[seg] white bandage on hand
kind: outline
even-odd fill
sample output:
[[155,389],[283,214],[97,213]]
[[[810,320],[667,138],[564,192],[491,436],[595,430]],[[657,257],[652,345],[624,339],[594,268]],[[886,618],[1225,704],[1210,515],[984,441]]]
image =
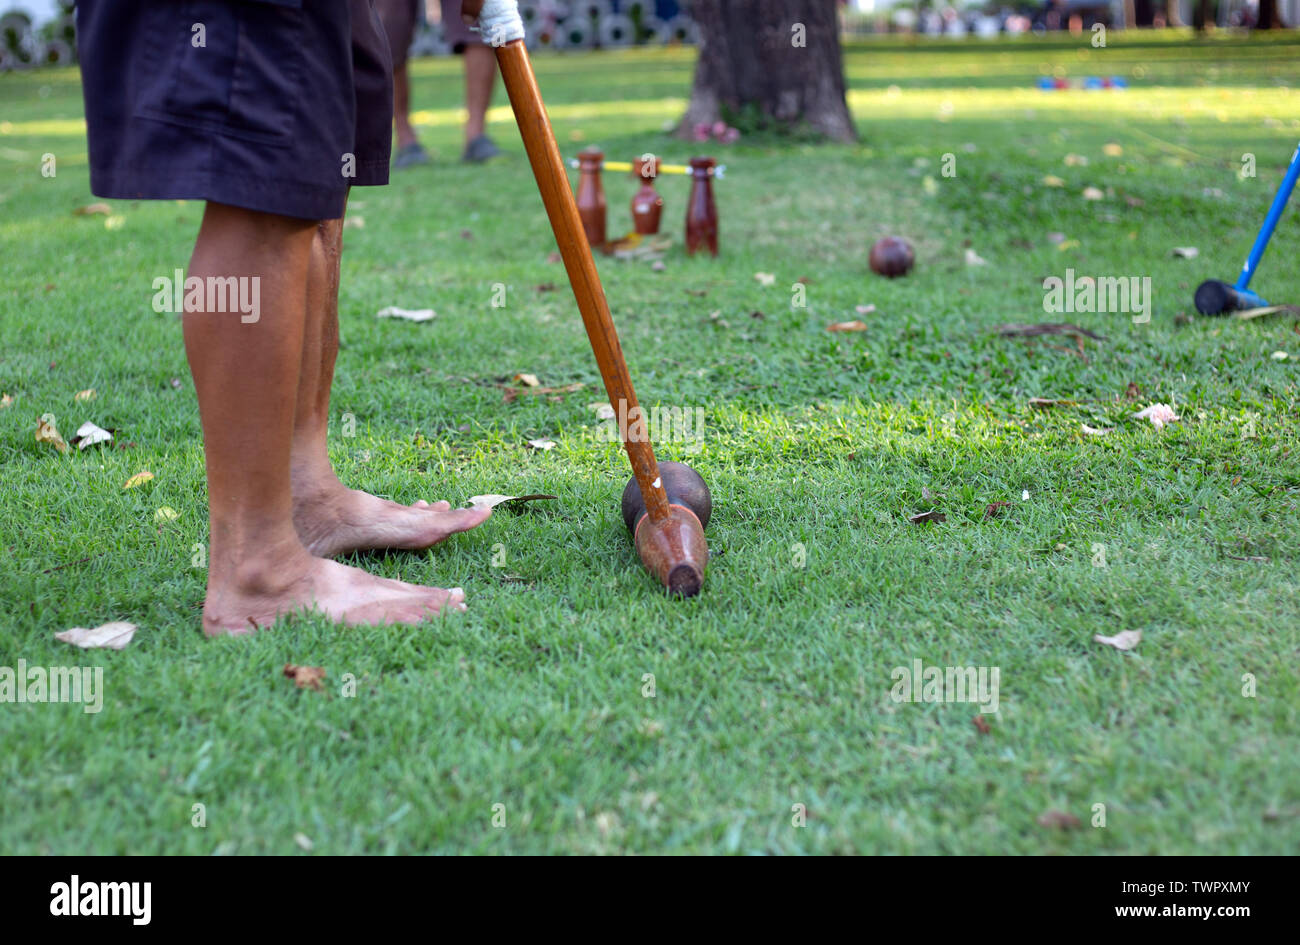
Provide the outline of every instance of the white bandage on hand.
[[484,42],[494,46],[500,46],[512,41],[524,39],[525,33],[516,0],[485,0],[479,16],[479,30]]

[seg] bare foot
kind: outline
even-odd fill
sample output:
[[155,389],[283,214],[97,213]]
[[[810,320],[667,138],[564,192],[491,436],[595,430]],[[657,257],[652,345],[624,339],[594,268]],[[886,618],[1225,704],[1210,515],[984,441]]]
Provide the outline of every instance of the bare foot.
[[305,554],[287,561],[241,566],[239,575],[228,581],[210,580],[203,612],[203,629],[208,636],[245,634],[269,626],[279,617],[295,612],[316,611],[345,624],[415,624],[448,610],[466,610],[462,588],[446,590],[377,577],[361,570]]
[[294,525],[304,546],[315,556],[326,558],[355,551],[391,549],[416,551],[425,549],[457,533],[476,527],[490,516],[491,510],[486,508],[452,509],[449,503],[442,501],[431,504],[421,499],[409,507],[359,491],[339,486],[301,498],[295,492]]

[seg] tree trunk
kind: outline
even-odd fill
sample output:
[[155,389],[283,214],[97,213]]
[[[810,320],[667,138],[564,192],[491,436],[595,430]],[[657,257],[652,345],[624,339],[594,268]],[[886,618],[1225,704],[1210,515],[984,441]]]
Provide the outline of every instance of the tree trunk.
[[1259,5],[1257,28],[1262,30],[1282,28],[1283,24],[1277,8],[1277,0],[1260,0]]
[[801,125],[836,141],[852,141],[857,137],[846,103],[836,0],[695,0],[690,9],[702,36],[690,103],[678,127],[678,135],[690,137],[695,126],[745,116],[745,125],[794,127]]

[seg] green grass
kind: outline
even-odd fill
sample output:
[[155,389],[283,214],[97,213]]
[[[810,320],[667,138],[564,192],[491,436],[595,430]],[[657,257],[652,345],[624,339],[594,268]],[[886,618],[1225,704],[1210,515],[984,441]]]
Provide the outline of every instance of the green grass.
[[[730,169],[718,188],[722,258],[687,259],[679,246],[686,182],[664,179],[667,267],[602,260],[601,272],[643,402],[705,409],[703,449],[661,442],[660,457],[691,461],[713,487],[712,564],[702,597],[668,601],[639,568],[617,512],[627,462],[595,429],[599,379],[508,111],[494,112],[493,132],[511,155],[484,169],[458,165],[460,80],[451,59],[415,64],[422,135],[439,161],[353,196],[365,228],[347,230],[331,450],[345,481],[404,500],[546,490],[560,501],[507,513],[427,554],[364,557],[372,572],[468,590],[470,613],[415,629],[343,629],[301,618],[250,639],[206,641],[198,631],[205,573],[190,561],[207,536],[200,426],[176,320],[151,311],[152,279],[186,264],[202,207],[112,201],[121,228],[71,212],[89,201],[78,76],[70,70],[0,77],[0,391],[15,398],[0,416],[0,665],[102,664],[107,704],[97,716],[70,705],[0,705],[0,851],[31,853],[290,853],[300,832],[321,852],[1286,853],[1300,842],[1297,370],[1300,340],[1290,315],[1240,322],[1196,317],[1189,298],[1202,277],[1234,278],[1298,136],[1297,39],[1127,40],[1098,51],[1073,40],[923,44],[876,40],[845,51],[860,146],[815,147],[762,139],[711,148]],[[566,156],[591,143],[618,157],[652,151],[677,162],[699,149],[664,134],[690,86],[689,50],[538,57],[537,68]],[[971,704],[896,704],[890,671],[918,659],[929,665],[999,667],[1001,707],[980,735]],[[1150,276],[1153,315],[1044,313],[1042,278],[1077,274]],[[1254,285],[1265,297],[1300,302],[1300,228],[1292,205]],[[993,335],[997,323],[1073,320],[1107,337],[1085,353]],[[60,455],[32,438],[37,417],[51,412],[66,437],[92,419],[134,448]],[[70,651],[52,633],[121,618],[142,628],[125,652]],[[870,242],[889,232],[915,241],[919,265],[909,278],[886,282],[865,267]],[[1037,92],[1034,80],[1055,72],[1127,76],[1125,93]],[[505,402],[497,383],[523,370],[582,392]],[[327,692],[297,691],[280,673],[286,661],[325,667]],[[1183,420],[1159,432],[1130,414],[1153,400],[1174,403]],[[628,228],[629,180],[608,177],[611,232]],[[428,325],[375,319],[387,304],[437,309]],[[1128,654],[1090,642],[1093,633],[1144,632]],[[1064,832],[1035,823],[1048,808],[1073,812],[1084,825]],[[868,332],[832,335],[827,324],[862,317]],[[947,521],[913,526],[908,516],[934,507]],[[791,307],[791,285],[805,277],[807,307]],[[1258,177],[1238,179],[1244,152],[1256,155]],[[121,488],[140,469],[158,477],[140,490]],[[57,178],[39,176],[44,152],[58,156]],[[506,307],[490,306],[494,283],[508,285]],[[807,805],[807,827],[791,826],[793,804]],[[534,436],[558,441],[549,453],[527,449]],[[1078,402],[1040,411],[1033,396]]]

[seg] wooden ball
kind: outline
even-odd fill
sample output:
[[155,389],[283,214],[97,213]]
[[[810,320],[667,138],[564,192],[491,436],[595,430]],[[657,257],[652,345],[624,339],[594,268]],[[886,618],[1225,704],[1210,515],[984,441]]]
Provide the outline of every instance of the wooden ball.
[[[702,477],[686,464],[668,461],[658,463],[659,472],[670,503],[684,506],[692,511],[699,520],[702,527],[706,527],[711,516],[712,506],[711,494]],[[647,510],[637,482],[634,476],[627,484],[622,495],[621,506],[623,519],[630,532],[635,533],[637,523]]]
[[893,278],[907,274],[914,265],[915,259],[913,248],[904,238],[890,236],[877,241],[871,248],[869,259],[870,268],[876,273],[889,278]]

